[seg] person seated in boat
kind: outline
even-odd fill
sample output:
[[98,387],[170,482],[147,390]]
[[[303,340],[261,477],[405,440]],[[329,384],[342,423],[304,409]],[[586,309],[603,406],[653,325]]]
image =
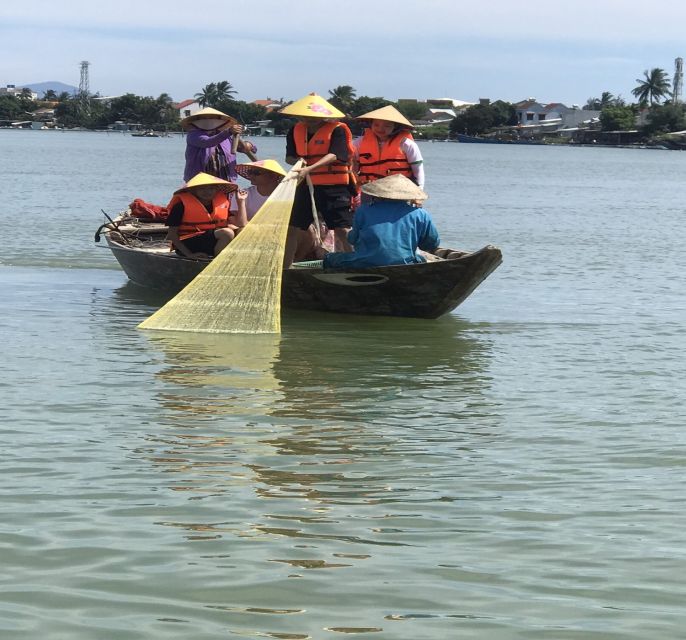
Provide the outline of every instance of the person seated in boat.
[[250,181],[252,185],[245,190],[241,189],[236,193],[236,199],[232,201],[230,222],[239,228],[243,227],[252,219],[276,188],[286,174],[285,170],[281,167],[277,161],[272,159],[267,159],[248,163],[238,164],[236,168],[238,174]]
[[194,259],[207,259],[217,255],[233,240],[237,227],[229,224],[230,194],[237,190],[238,185],[202,172],[196,175],[181,188],[175,192],[168,206],[169,213],[165,223],[169,228],[167,236],[177,254],[184,257]]
[[[243,127],[232,117],[218,110],[210,108],[204,108],[196,113],[183,119],[180,125],[187,131],[186,142],[184,179],[185,183],[198,173],[203,172],[233,182],[237,180],[236,163],[236,154],[233,149],[234,137],[238,135],[243,131]],[[248,154],[254,154],[258,150],[252,143],[239,140],[236,151]]]
[[420,150],[412,136],[412,124],[394,107],[390,105],[361,115],[357,119],[369,123],[363,134],[354,140],[355,158],[355,166],[358,182],[362,185],[387,176],[397,174],[403,175],[410,179],[423,190],[425,181],[423,158]]
[[419,250],[432,254],[438,247],[441,240],[430,215],[424,208],[419,207],[415,204],[423,201],[429,196],[410,179],[400,174],[397,174],[369,182],[362,186],[362,193],[369,197],[369,201],[361,205],[356,211],[352,228],[347,238],[355,250],[349,253],[331,253],[323,255],[323,268],[358,268],[427,262],[427,258]]
[[[302,157],[307,165],[299,170],[299,183],[296,189],[287,238],[284,262],[284,268],[289,268],[299,252],[299,244],[309,241],[311,225],[318,223],[314,219],[312,199],[327,228],[333,230],[336,249],[348,252],[351,248],[347,241],[347,236],[352,224],[351,198],[357,191],[352,168],[353,153],[352,135],[347,125],[337,121],[346,115],[317,94],[310,94],[281,109],[280,113],[297,117],[298,122],[287,133],[286,150],[286,162],[293,165]],[[312,187],[312,198],[308,182],[308,177]]]

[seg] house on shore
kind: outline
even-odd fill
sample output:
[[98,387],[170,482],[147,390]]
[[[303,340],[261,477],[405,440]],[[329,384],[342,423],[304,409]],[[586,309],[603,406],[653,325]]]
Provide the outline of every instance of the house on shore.
[[527,137],[543,134],[565,135],[570,137],[579,130],[595,126],[599,121],[600,111],[581,109],[576,105],[568,107],[562,103],[556,102],[542,104],[532,98],[514,104],[517,121],[516,129],[523,135]]
[[183,120],[183,119],[196,113],[201,110],[201,107],[197,100],[191,99],[187,99],[175,105],[175,107],[179,114],[179,120]]

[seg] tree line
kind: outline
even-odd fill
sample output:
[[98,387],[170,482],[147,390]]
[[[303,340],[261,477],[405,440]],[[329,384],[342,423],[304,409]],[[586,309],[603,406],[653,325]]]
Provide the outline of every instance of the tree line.
[[[157,97],[142,97],[130,93],[114,98],[47,91],[42,100],[32,101],[29,89],[18,95],[0,95],[0,120],[32,120],[35,111],[43,107],[54,107],[56,125],[66,128],[104,129],[119,121],[155,130],[176,131],[181,130],[177,108],[169,95],[164,93]],[[642,128],[646,135],[686,129],[686,115],[684,105],[671,92],[671,83],[664,69],[653,68],[636,80],[637,84],[632,93],[638,102],[628,105],[623,98],[606,91],[598,98],[589,98],[583,108],[601,111],[600,119],[603,130],[626,130],[634,128],[638,112],[648,108],[647,123]],[[278,134],[285,133],[294,123],[293,119],[274,110],[270,111],[263,106],[238,99],[236,90],[229,81],[220,81],[207,84],[194,97],[201,106],[215,108],[234,117],[244,125],[264,120]],[[421,130],[420,135],[444,137],[458,133],[478,135],[500,127],[516,125],[517,121],[514,104],[498,100],[487,104],[476,104],[461,110],[449,124]],[[347,121],[357,134],[361,126],[354,119],[362,114],[392,104],[410,120],[421,120],[428,111],[427,103],[419,101],[392,101],[380,96],[359,96],[351,85],[340,85],[328,91],[328,101],[348,115]],[[289,103],[282,100],[276,100],[284,106]]]

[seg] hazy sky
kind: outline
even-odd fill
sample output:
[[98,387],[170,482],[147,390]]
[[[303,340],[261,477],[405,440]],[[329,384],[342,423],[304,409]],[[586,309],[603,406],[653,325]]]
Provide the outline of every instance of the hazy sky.
[[115,2],[86,0],[3,2],[0,11],[0,86],[48,81],[79,85],[79,61],[90,61],[90,90],[105,95],[133,94],[156,96],[166,91],[177,101],[192,97],[210,82],[227,80],[238,90],[238,99],[279,98],[296,99],[313,90],[328,97],[328,90],[338,85],[351,84],[359,95],[421,98],[450,97],[471,101],[484,97],[514,102],[532,96],[540,101],[579,104],[606,91],[632,101],[631,91],[644,70],[659,66],[673,76],[675,57],[686,57],[686,3],[662,0],[578,0],[569,3],[517,2],[510,0],[426,0],[417,3],[400,0],[205,0],[201,3],[173,0],[119,0]]

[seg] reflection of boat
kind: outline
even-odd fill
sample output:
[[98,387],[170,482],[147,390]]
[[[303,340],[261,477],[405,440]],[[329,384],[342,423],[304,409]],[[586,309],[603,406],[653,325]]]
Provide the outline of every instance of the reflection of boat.
[[[442,248],[435,252],[440,260],[417,264],[388,266],[346,271],[322,268],[321,262],[300,263],[285,271],[283,277],[282,302],[285,307],[342,313],[430,318],[436,318],[451,311],[467,298],[471,293],[502,261],[500,249],[489,245],[473,253]],[[171,252],[165,238],[167,229],[161,222],[146,222],[125,213],[112,222],[103,225],[96,235],[98,241],[102,229],[110,248],[130,280],[139,285],[175,295],[206,267],[207,262],[185,259]]]
[[132,133],[131,136],[134,137],[161,137],[160,134],[156,133],[152,130],[143,130],[145,131],[140,131]]
[[464,134],[458,134],[455,135],[458,142],[467,143],[505,144],[534,145],[541,145],[545,144],[544,141],[527,139],[506,139],[471,136]]

